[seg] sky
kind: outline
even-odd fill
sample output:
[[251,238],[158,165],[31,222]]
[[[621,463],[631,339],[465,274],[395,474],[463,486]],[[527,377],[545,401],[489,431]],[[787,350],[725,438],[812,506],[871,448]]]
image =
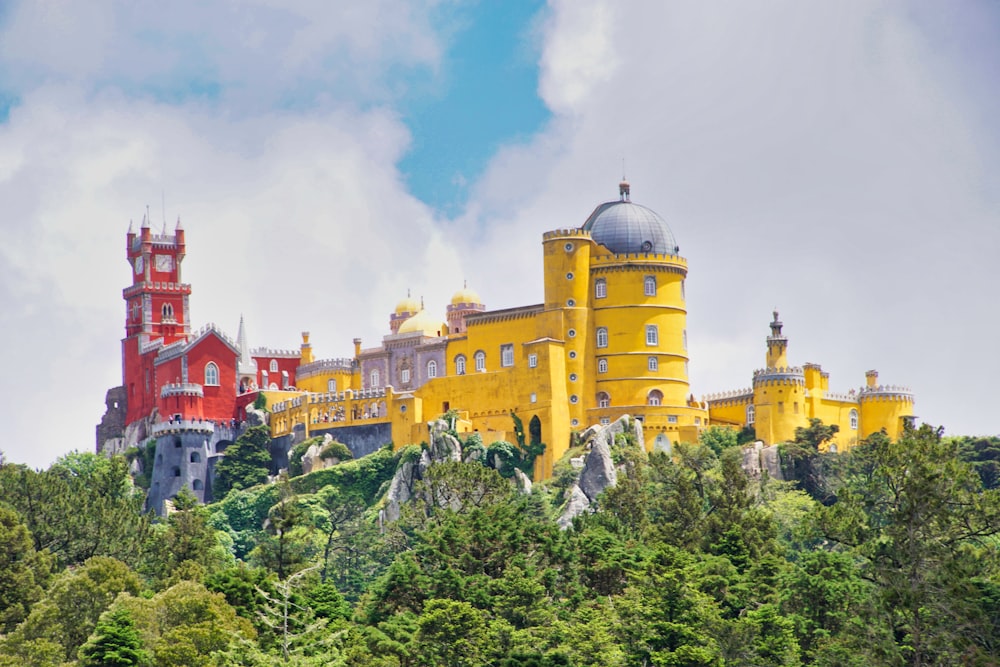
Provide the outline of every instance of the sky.
[[911,387],[918,417],[953,434],[998,434],[1000,291],[1000,6],[989,0],[846,0],[836,3],[589,0],[528,1],[372,0],[362,3],[262,0],[223,3],[130,1],[2,0],[0,14],[0,339],[8,379],[0,387],[4,458],[40,467],[71,450],[92,451],[107,388],[119,385],[125,309],[120,290],[131,282],[124,235],[149,209],[155,230],[181,220],[188,236],[183,278],[192,284],[191,313],[195,327],[212,322],[234,336],[244,314],[251,345],[295,349],[306,330],[319,357],[349,356],[355,336],[375,346],[388,331],[388,314],[409,289],[437,313],[466,280],[491,309],[542,302],[541,236],[546,230],[579,226],[598,203],[615,199],[624,168],[634,199],[665,217],[690,265],[687,288],[691,384],[695,396],[749,386],[754,368],[762,367],[772,309],[780,310],[793,363],[821,363],[835,392],[860,387],[867,369],[878,369],[881,382]]

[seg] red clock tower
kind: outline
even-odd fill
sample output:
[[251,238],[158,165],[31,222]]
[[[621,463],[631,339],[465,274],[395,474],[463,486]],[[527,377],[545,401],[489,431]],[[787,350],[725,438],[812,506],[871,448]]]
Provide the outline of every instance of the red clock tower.
[[179,341],[187,342],[190,336],[189,307],[190,285],[181,282],[181,264],[185,255],[184,231],[178,219],[174,234],[153,234],[149,226],[148,218],[144,218],[139,235],[130,228],[127,237],[126,256],[132,268],[133,284],[123,290],[123,297],[126,303],[126,336],[122,341],[123,367],[123,382],[127,396],[127,424],[147,416],[158,403],[158,384],[155,374],[154,362],[156,351]]

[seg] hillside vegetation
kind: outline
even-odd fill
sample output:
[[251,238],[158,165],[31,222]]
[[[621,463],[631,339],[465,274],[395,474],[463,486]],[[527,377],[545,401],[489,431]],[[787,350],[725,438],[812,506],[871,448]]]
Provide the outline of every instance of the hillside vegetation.
[[[188,493],[177,496],[174,512],[162,521],[142,512],[144,493],[132,483],[125,460],[73,453],[42,472],[7,464],[0,471],[0,666],[198,666],[202,665],[467,666],[837,665],[1000,665],[1000,493],[997,489],[997,439],[947,438],[928,426],[906,432],[896,443],[879,434],[844,455],[822,455],[823,426],[816,422],[781,449],[791,482],[748,477],[737,437],[710,428],[701,443],[676,446],[671,454],[645,452],[628,436],[615,437],[610,453],[618,480],[564,531],[557,523],[580,473],[566,458],[548,484],[527,489],[519,470],[529,458],[521,444],[468,442],[451,461],[414,447],[379,452],[325,469],[243,489],[234,471],[232,488],[220,502],[200,507]],[[414,475],[395,521],[387,520],[387,496],[399,491],[401,475]]]

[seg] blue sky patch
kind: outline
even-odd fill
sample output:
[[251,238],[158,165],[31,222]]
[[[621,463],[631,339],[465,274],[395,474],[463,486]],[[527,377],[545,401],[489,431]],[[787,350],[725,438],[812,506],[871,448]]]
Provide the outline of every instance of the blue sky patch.
[[422,88],[400,100],[400,112],[412,135],[412,148],[399,165],[411,192],[425,203],[449,215],[457,213],[467,199],[469,185],[479,177],[490,159],[502,144],[526,140],[539,130],[551,115],[537,94],[538,74],[537,58],[529,32],[544,3],[532,0],[512,3],[482,2],[463,10],[443,60],[439,77],[429,90]]

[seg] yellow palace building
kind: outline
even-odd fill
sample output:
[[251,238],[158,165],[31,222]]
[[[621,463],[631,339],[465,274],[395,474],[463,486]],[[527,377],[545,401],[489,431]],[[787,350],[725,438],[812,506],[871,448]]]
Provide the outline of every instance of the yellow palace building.
[[549,477],[554,462],[568,449],[572,432],[628,414],[642,420],[647,448],[669,449],[671,443],[696,440],[699,430],[710,423],[756,427],[758,438],[769,444],[788,440],[812,415],[841,426],[842,448],[881,428],[896,436],[902,420],[912,414],[912,395],[879,387],[871,374],[868,387],[854,395],[836,396],[827,392],[828,377],[818,366],[788,367],[780,322],[772,323],[766,369],[754,374],[754,389],[695,400],[689,386],[685,288],[687,264],[668,225],[657,213],[631,201],[629,183],[621,182],[618,199],[599,205],[580,227],[554,230],[543,234],[544,303],[488,311],[478,295],[465,287],[454,295],[442,320],[411,298],[403,299],[389,317],[389,332],[377,347],[363,348],[361,339],[355,339],[352,359],[315,360],[305,333],[293,389],[263,392],[268,398],[273,436],[300,438],[327,432],[348,444],[359,427],[378,428],[398,446],[427,440],[426,422],[452,410],[459,415],[459,431],[478,431],[487,445],[498,438],[514,442],[512,412],[526,424],[538,415],[547,449],[536,468],[536,477]]

